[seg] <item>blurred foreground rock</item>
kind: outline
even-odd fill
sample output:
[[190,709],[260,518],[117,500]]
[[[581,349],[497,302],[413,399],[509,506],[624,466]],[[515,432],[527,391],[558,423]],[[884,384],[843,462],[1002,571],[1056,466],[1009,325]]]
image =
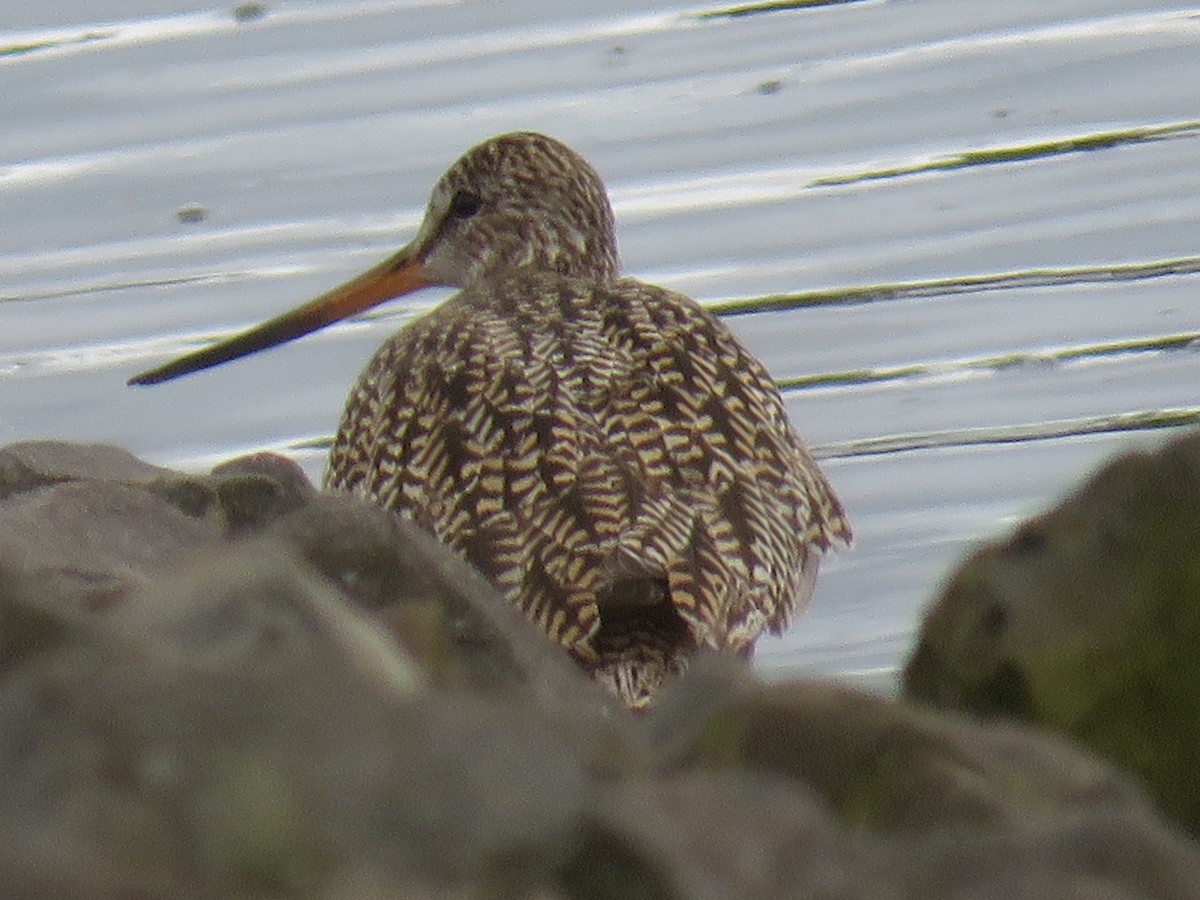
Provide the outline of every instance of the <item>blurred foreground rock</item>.
[[1162,808],[1198,834],[1200,826],[1200,636],[1200,434],[1188,434],[1152,451],[1133,452],[1114,459],[1051,511],[1023,523],[1007,538],[984,546],[960,567],[925,620],[919,643],[903,674],[908,695],[938,706],[1021,719],[1068,736],[1142,779]]
[[742,898],[1200,898],[1200,850],[1161,819],[1136,786],[1066,743],[1009,724],[986,725],[822,684],[761,685],[735,660],[704,658],[643,718],[617,708],[468,567],[408,523],[352,499],[316,494],[293,464],[271,455],[235,460],[202,477],[149,466],[115,448],[42,443],[0,448],[0,883],[5,897],[456,898],[735,900]]

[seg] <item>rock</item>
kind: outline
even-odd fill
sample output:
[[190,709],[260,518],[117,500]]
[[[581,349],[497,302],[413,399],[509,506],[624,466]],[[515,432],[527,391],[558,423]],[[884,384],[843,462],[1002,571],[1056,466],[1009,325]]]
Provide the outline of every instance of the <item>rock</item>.
[[175,476],[174,472],[146,463],[127,451],[114,446],[101,444],[81,444],[53,441],[26,441],[12,444],[0,449],[0,500],[15,493],[65,482],[85,480],[109,481],[120,483],[148,483],[160,478]]
[[759,772],[689,772],[666,777],[637,777],[609,786],[591,812],[584,845],[562,876],[567,897],[687,898],[691,900],[736,900],[756,898],[866,898],[870,888],[855,874],[860,855],[857,847],[845,839],[829,810],[814,793],[794,782]]
[[[817,681],[764,685],[748,681],[708,693],[707,711],[688,698],[687,675],[680,681],[684,707],[698,710],[688,725],[689,739],[657,740],[657,746],[671,748],[673,766],[739,768],[785,776],[818,792],[845,828],[858,832],[924,832],[950,829],[1007,830],[1024,828],[1093,810],[1152,819],[1154,810],[1139,789],[1122,776],[1062,741],[1018,725],[980,723],[963,716],[933,713],[908,704]],[[663,717],[681,718],[670,709],[676,702],[669,693],[663,700]]]
[[577,754],[527,705],[452,694],[400,702],[357,674],[293,654],[282,654],[273,669],[221,671],[118,641],[42,654],[10,670],[0,684],[0,815],[4,827],[73,859],[100,860],[116,884],[197,884],[239,892],[280,892],[309,897],[326,889],[337,873],[367,867],[398,881],[463,891],[487,882],[511,887],[492,896],[521,896],[515,888],[539,882],[567,856],[586,796],[586,779]]
[[203,517],[215,509],[215,494],[212,487],[199,478],[149,464],[120,448],[102,444],[79,444],[51,441],[28,441],[10,445],[0,450],[0,499],[26,491],[68,483],[96,482],[142,488],[158,495],[189,516]]
[[358,606],[374,613],[415,649],[425,648],[424,658],[431,671],[441,673],[442,682],[487,689],[523,683],[550,700],[565,693],[571,703],[593,703],[600,694],[589,690],[582,699],[573,685],[587,683],[576,677],[577,669],[560,650],[538,632],[473,569],[414,523],[347,495],[322,495],[273,525],[270,532],[291,544],[304,558],[340,588]]
[[266,668],[298,656],[336,668],[353,669],[383,690],[401,697],[415,695],[427,684],[427,676],[412,655],[390,635],[379,621],[356,610],[340,592],[279,539],[264,535],[211,551],[135,593],[106,618],[106,622],[132,638],[149,639],[158,649],[171,649],[198,663],[225,671]]
[[221,534],[216,521],[191,517],[141,487],[103,481],[68,481],[9,495],[0,505],[0,566],[17,569],[41,583],[43,592],[58,597],[66,608],[100,611],[120,603],[131,591],[154,576],[182,562],[199,548],[216,544]]
[[58,598],[45,584],[45,579],[21,570],[11,562],[0,557],[0,676],[13,665],[31,655],[68,642],[90,639],[94,634],[84,615],[60,602]]
[[169,503],[181,512],[195,518],[218,517],[231,535],[252,530],[305,503],[315,492],[296,463],[274,454],[262,453],[236,459],[215,468],[210,476],[191,475],[152,465],[119,448],[101,444],[78,444],[50,441],[28,441],[0,448],[0,501],[15,494],[66,483],[101,483],[139,488]]
[[195,656],[235,664],[267,662],[283,646],[304,645],[316,652],[352,659],[403,694],[418,684],[514,692],[535,698],[559,726],[592,750],[595,765],[603,770],[628,766],[634,744],[628,718],[468,565],[413,524],[354,497],[318,495],[297,465],[273,454],[255,454],[217,466],[209,476],[192,476],[149,465],[112,446],[33,442],[0,449],[0,492],[0,571],[22,572],[20,600],[0,609],[0,624],[8,614],[15,625],[6,648],[0,635],[0,657],[20,658],[47,627],[57,636],[79,636],[76,612],[102,614],[125,633],[153,632],[157,640]]
[[[522,625],[515,634],[504,635],[486,611],[500,600],[468,565],[455,566],[443,547],[412,523],[348,495],[323,495],[274,524],[270,533],[291,545],[301,557],[339,588],[354,605],[373,614],[419,657],[438,683],[492,689],[509,686],[524,679],[532,661],[519,662],[509,640],[531,647],[525,652],[550,654],[549,643],[531,644],[532,629]],[[460,570],[447,577],[443,570],[447,565]]]
[[[257,454],[218,465],[209,476],[191,476],[152,466],[115,447],[44,442],[17,444],[0,450],[0,526],[0,561],[42,580],[45,594],[59,597],[70,607],[101,610],[116,606],[133,591],[203,553],[225,552],[223,538],[243,538],[267,530],[289,545],[356,605],[385,623],[439,683],[481,688],[521,686],[555,705],[574,710],[586,705],[607,718],[608,708],[584,682],[564,655],[512,610],[474,570],[410,522],[349,496],[318,495],[295,463],[273,454]],[[204,590],[198,583],[211,575],[232,591],[231,578],[251,567],[255,579],[267,578],[266,565],[251,565],[254,551],[233,550],[236,559],[224,564],[212,561],[200,574],[182,575],[197,603]],[[286,579],[295,559],[276,559],[277,577]],[[176,590],[163,609],[189,604]],[[208,621],[228,638],[231,625]],[[238,589],[245,598],[254,593],[253,584]],[[278,556],[278,545],[262,551],[269,558]]]
[[609,771],[641,763],[642,754],[631,728],[632,717],[578,670],[571,660],[497,593],[476,571],[415,524],[348,495],[322,495],[271,525],[267,532],[289,543],[300,555],[341,590],[356,605],[385,625],[437,687],[525,694],[582,747],[587,747],[596,768]]
[[[152,467],[114,448],[41,443],[0,449],[0,877],[5,896],[230,898],[620,900],[1100,898],[1200,898],[1200,850],[1165,824],[1138,786],[1060,739],[1011,722],[985,722],[819,683],[760,684],[741,660],[702,655],[644,717],[621,710],[471,568],[411,523],[351,497],[318,495],[297,467],[272,455],[249,456],[195,476]],[[1184,507],[1200,508],[1200,441],[1133,458],[1009,544],[986,550],[950,608],[911,678],[946,703],[970,699],[994,714],[1081,710],[1094,739],[1104,702],[1136,723],[1127,691],[1181,727],[1190,661],[1167,637],[1188,637],[1195,583],[1185,550],[1200,543]],[[1087,670],[1089,647],[1106,669]],[[1144,683],[1178,673],[1181,684]],[[1145,736],[1167,726],[1139,722]],[[1164,696],[1182,704],[1163,713]]]
[[1112,815],[1097,811],[1006,833],[949,832],[917,838],[899,837],[870,842],[856,873],[867,884],[889,887],[883,898],[902,897],[917,900],[1137,900],[1193,900],[1200,895],[1196,874],[1200,869],[1200,850],[1192,843],[1154,819]]
[[28,836],[0,827],[0,876],[6,900],[45,900],[49,898],[68,898],[72,900],[135,900],[139,898],[171,898],[175,900],[267,900],[262,894],[237,891],[173,879],[154,873],[140,873],[106,858],[90,856],[78,852],[70,853],[46,839],[34,840]]
[[237,458],[211,469],[217,497],[231,533],[238,534],[258,529],[286,514],[301,508],[315,497],[316,491],[297,463],[277,454],[259,453]]
[[731,769],[716,771],[704,769],[664,776],[630,778],[608,787],[591,811],[580,850],[561,874],[562,894],[569,897],[686,898],[690,900],[809,900],[814,897],[835,900],[1061,900],[1183,900],[1200,897],[1200,849],[1156,820],[1118,809],[1062,810],[1062,816],[982,831],[957,827],[847,835],[817,793],[782,776]]
[[762,685],[729,659],[699,657],[645,721],[663,758],[663,772],[641,785],[628,778],[602,803],[599,814],[601,847],[626,848],[612,865],[646,897],[823,897],[860,900],[995,898],[1200,898],[1200,850],[1163,821],[1137,784],[1059,739],[1017,724],[981,722],[827,684],[804,682]]
[[1167,812],[1200,833],[1200,777],[1194,764],[1200,741],[1200,578],[1200,434],[1190,434],[1151,452],[1130,452],[1110,462],[1056,508],[1019,526],[1008,538],[985,545],[961,566],[925,618],[918,645],[904,669],[905,691],[912,697],[935,706],[1019,718],[1067,735],[1140,777]]

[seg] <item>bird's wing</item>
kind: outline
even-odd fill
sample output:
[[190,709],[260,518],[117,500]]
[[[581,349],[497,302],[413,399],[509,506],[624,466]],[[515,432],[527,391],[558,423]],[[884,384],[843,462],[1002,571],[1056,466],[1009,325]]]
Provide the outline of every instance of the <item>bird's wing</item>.
[[745,646],[765,627],[780,628],[795,605],[807,601],[818,551],[827,545],[840,508],[788,423],[781,401],[765,372],[720,322],[685,297],[629,281],[603,287],[548,275],[494,285],[485,296],[464,292],[393,337],[368,365],[348,404],[331,458],[328,486],[357,492],[412,518],[465,556],[554,638],[584,657],[605,610],[650,605],[668,598],[700,644]]
[[[611,290],[606,328],[611,340],[634,356],[638,379],[630,428],[661,462],[664,477],[680,491],[691,491],[698,508],[705,512],[696,547],[696,571],[719,586],[705,592],[696,616],[736,643],[749,642],[764,628],[782,629],[792,612],[809,600],[820,553],[832,543],[849,540],[849,530],[840,503],[790,424],[779,393],[764,367],[747,351],[725,325],[689,298],[627,279]],[[735,584],[720,607],[721,592],[732,576]]]

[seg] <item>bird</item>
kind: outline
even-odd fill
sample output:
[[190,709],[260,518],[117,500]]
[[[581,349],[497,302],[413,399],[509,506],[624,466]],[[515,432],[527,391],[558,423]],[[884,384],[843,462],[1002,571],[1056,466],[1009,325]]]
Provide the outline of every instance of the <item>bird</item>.
[[600,176],[582,156],[555,138],[529,131],[495,136],[466,151],[435,184],[418,232],[406,246],[360,276],[260,326],[131,378],[129,384],[155,384],[285,342],[398,296],[432,285],[455,287],[457,292],[392,335],[369,361],[347,399],[325,473],[325,489],[359,495],[417,523],[478,569],[512,603],[625,706],[640,711],[702,649],[748,656],[761,633],[781,633],[810,600],[822,555],[852,539],[842,504],[789,420],[781,395],[766,369],[718,318],[690,297],[621,275],[612,207]]

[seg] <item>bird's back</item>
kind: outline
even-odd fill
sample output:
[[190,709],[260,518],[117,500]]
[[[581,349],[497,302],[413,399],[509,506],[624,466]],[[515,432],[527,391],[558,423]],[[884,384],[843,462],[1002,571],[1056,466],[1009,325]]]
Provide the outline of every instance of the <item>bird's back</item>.
[[792,428],[770,376],[719,321],[687,297],[627,279],[605,283],[525,271],[494,281],[484,290],[466,289],[392,337],[372,359],[350,395],[330,459],[327,487],[357,493],[413,519],[463,555],[584,666],[632,705],[641,705],[663,678],[679,670],[696,647],[748,649],[763,630],[779,631],[810,596],[821,551],[850,538],[842,507]]

